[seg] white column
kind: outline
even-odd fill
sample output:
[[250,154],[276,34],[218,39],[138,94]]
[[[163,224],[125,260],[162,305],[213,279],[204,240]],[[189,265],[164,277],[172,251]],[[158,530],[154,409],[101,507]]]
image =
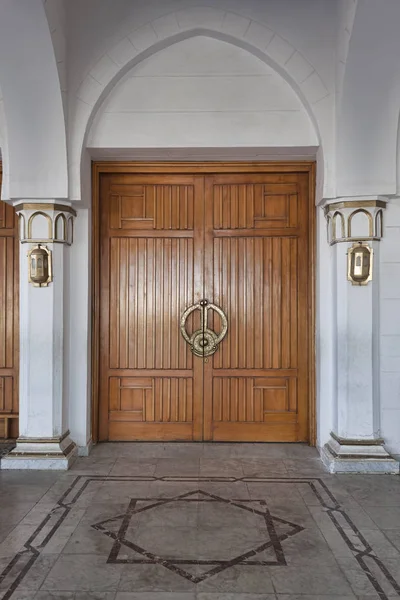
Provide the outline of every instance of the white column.
[[[336,333],[336,368],[335,397],[331,438],[321,451],[321,458],[331,472],[373,472],[398,473],[399,465],[386,451],[380,433],[379,343],[379,241],[382,235],[382,219],[385,202],[381,199],[347,199],[329,204],[325,209],[328,222],[328,240],[334,247],[333,285],[335,306],[334,329]],[[374,251],[372,280],[366,285],[354,285],[347,278],[348,252],[354,242],[367,242]]]
[[[65,305],[68,289],[66,275],[69,246],[72,242],[74,210],[66,204],[28,201],[15,206],[20,218],[20,398],[19,405],[20,423],[19,436],[16,447],[1,463],[2,469],[67,469],[76,456],[77,448],[69,436],[67,399],[64,382],[64,355]],[[51,252],[53,279],[47,286],[35,287],[29,280],[27,252],[39,243]]]

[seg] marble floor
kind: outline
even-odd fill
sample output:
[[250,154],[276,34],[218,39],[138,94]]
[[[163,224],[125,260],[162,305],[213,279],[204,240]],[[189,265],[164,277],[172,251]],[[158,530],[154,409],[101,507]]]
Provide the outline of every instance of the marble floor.
[[387,475],[329,475],[323,468],[315,450],[304,445],[270,444],[98,444],[89,458],[80,458],[68,473],[0,471],[0,600],[374,600],[400,598],[400,477]]

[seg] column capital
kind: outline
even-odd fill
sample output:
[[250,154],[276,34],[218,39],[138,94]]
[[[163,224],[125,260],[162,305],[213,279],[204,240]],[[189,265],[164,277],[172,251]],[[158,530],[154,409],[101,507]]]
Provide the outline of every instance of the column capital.
[[27,200],[23,201],[19,200],[12,203],[19,217],[19,230],[21,243],[59,243],[69,245],[73,244],[73,221],[77,214],[71,204],[60,200]]
[[324,212],[327,223],[327,233],[328,243],[331,245],[341,242],[374,241],[380,241],[383,235],[383,212],[386,207],[388,199],[383,196],[355,196],[353,197],[346,197],[326,199],[323,205]]

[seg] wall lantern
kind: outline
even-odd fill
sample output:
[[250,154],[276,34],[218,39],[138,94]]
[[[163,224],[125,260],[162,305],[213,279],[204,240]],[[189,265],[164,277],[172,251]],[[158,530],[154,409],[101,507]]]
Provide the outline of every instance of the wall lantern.
[[47,287],[52,280],[52,252],[47,247],[40,244],[34,247],[28,252],[29,282],[33,284],[36,287]]
[[348,280],[352,282],[353,285],[360,285],[358,286],[366,285],[372,280],[373,258],[373,250],[366,242],[356,242],[348,251]]

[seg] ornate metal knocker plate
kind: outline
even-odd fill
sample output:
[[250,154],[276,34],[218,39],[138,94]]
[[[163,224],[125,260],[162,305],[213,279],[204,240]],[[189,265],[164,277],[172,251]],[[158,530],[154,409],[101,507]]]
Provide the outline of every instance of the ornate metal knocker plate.
[[[217,351],[219,343],[224,339],[228,329],[228,321],[226,316],[221,308],[203,299],[198,303],[193,305],[186,309],[182,315],[180,323],[180,327],[182,335],[186,342],[191,346],[191,350],[193,354],[199,357],[207,357],[212,355]],[[196,330],[190,337],[186,330],[186,321],[189,315],[196,310],[201,311],[201,322],[200,329]],[[208,328],[208,311],[211,309],[218,313],[221,319],[222,328],[219,334]]]

